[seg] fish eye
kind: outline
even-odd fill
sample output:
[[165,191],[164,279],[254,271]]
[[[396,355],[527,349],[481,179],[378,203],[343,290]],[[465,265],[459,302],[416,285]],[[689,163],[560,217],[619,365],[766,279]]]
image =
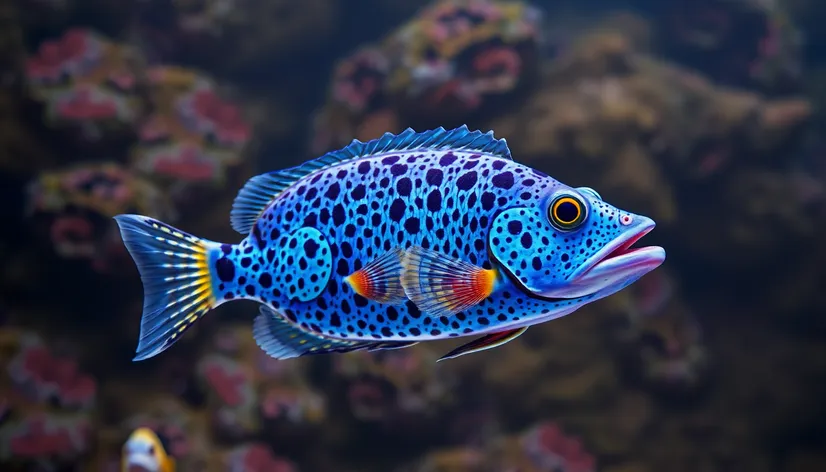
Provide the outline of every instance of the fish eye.
[[587,211],[585,204],[578,196],[570,193],[564,193],[554,198],[550,206],[549,211],[550,220],[553,226],[562,231],[570,231],[578,227],[584,222]]
[[148,449],[148,454],[150,455],[154,455],[155,453],[155,447],[152,445],[150,445]]

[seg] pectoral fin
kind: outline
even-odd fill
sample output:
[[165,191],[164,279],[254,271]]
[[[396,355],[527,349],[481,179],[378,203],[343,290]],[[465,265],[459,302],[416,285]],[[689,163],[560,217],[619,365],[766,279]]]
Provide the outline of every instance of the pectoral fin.
[[385,253],[369,263],[364,267],[345,278],[346,282],[351,286],[356,293],[368,299],[387,304],[397,304],[407,299],[401,284],[400,279],[402,268],[401,263],[402,249],[396,248]]
[[407,296],[423,312],[435,317],[454,314],[481,302],[493,292],[497,277],[496,271],[484,269],[474,265],[419,246],[414,246],[406,250],[402,259],[402,270],[401,283]]
[[438,361],[455,358],[464,355],[498,347],[518,337],[526,331],[528,327],[524,327],[512,330],[489,334],[461,346],[441,357]]

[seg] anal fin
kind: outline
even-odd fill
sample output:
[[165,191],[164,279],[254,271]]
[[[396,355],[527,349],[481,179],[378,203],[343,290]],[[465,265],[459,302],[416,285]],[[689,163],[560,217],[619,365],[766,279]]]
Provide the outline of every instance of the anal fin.
[[262,305],[259,310],[259,314],[253,322],[253,335],[257,345],[268,355],[277,359],[287,359],[310,355],[332,353],[343,353],[361,350],[397,349],[413,345],[416,342],[395,342],[351,341],[331,338],[314,333],[309,332],[289,323],[283,316],[268,306]]
[[438,361],[455,358],[464,355],[490,349],[501,346],[513,340],[525,332],[528,328],[524,327],[511,330],[489,334],[461,346],[453,350],[441,357]]
[[497,278],[497,271],[488,270],[460,260],[451,258],[443,254],[414,245],[406,251],[402,259],[402,270],[401,283],[408,298],[414,302],[421,311],[433,316],[451,315],[478,304],[493,292]]
[[407,298],[400,280],[402,268],[401,259],[403,252],[399,247],[385,253],[369,263],[364,267],[345,278],[346,282],[353,288],[356,293],[366,298],[382,303],[393,304],[400,303]]

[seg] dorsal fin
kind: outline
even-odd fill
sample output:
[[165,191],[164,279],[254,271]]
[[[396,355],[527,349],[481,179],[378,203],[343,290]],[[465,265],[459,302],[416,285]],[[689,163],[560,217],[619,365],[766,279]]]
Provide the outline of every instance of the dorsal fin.
[[247,234],[251,231],[253,224],[279,193],[300,179],[316,171],[355,159],[392,152],[418,149],[439,150],[450,149],[455,150],[478,151],[511,160],[511,154],[505,139],[496,139],[491,132],[471,131],[465,125],[448,131],[442,127],[418,133],[410,128],[397,135],[388,132],[381,137],[365,143],[355,139],[347,146],[339,150],[329,152],[318,158],[292,168],[263,174],[251,178],[240,191],[233,204],[231,215],[231,226],[240,233]]

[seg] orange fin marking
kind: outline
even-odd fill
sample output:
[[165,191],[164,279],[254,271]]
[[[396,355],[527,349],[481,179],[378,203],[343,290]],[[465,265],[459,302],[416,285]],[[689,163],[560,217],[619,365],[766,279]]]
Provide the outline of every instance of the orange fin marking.
[[407,299],[400,281],[400,277],[402,268],[401,263],[402,250],[397,248],[384,254],[344,279],[359,296],[382,303],[393,304],[400,303]]
[[402,274],[401,281],[408,298],[414,302],[420,310],[432,316],[452,315],[479,303],[489,296],[495,289],[498,273],[494,270],[487,270],[460,260],[451,258],[440,253],[417,246],[413,246],[406,251],[402,260]]

